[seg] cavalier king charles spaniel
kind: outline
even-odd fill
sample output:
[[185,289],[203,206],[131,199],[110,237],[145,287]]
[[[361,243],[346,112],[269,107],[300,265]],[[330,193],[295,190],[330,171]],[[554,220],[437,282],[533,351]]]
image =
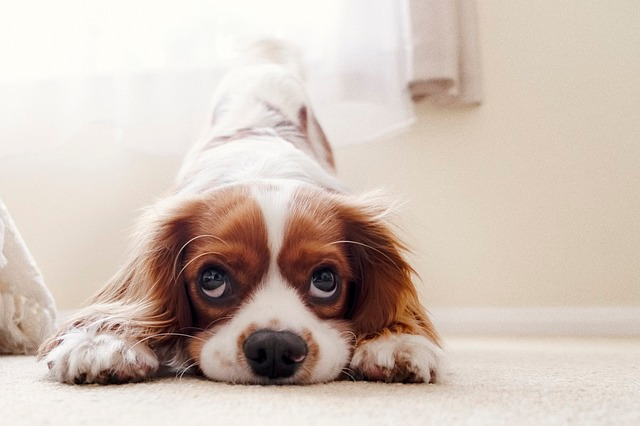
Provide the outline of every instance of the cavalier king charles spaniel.
[[250,60],[228,72],[217,92],[205,135],[187,155],[170,194],[145,211],[137,227],[127,261],[107,285],[40,347],[40,356],[47,364],[53,379],[71,384],[141,382],[167,367],[179,372],[191,371],[216,381],[251,384],[310,384],[346,378],[390,382],[436,382],[442,355],[437,334],[419,301],[413,282],[413,271],[404,256],[406,249],[386,221],[390,208],[375,195],[353,195],[336,179],[331,148],[311,109],[292,47],[266,40],[247,50]]

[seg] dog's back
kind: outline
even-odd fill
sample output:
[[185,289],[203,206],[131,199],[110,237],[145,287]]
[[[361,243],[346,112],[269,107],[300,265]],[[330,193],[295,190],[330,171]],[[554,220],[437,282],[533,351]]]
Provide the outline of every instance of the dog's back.
[[[331,148],[311,108],[304,85],[302,66],[295,47],[270,39],[252,44],[239,59],[233,69],[223,79],[214,96],[213,108],[204,135],[189,153],[178,178],[178,188],[188,188],[196,176],[208,169],[207,178],[211,178],[211,167],[215,162],[215,168],[224,168],[219,175],[238,180],[237,173],[246,173],[248,178],[254,173],[258,173],[257,177],[265,178],[264,172],[272,173],[285,170],[292,163],[307,163],[311,161],[318,164],[311,167],[305,164],[302,168],[313,173],[304,179],[317,181],[324,186],[342,188],[333,181],[334,162]],[[269,157],[277,157],[279,166],[274,168],[269,162]],[[319,165],[322,171],[311,171]],[[302,153],[309,158],[296,158]],[[284,143],[278,144],[276,139],[280,139]],[[259,143],[268,140],[269,144]],[[255,162],[249,159],[255,156]]]

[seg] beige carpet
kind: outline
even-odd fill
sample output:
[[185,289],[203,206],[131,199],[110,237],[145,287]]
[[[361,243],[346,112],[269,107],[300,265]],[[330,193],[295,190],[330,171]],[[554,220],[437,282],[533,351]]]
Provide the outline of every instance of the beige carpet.
[[412,385],[344,382],[302,387],[268,387],[219,384],[192,377],[160,379],[149,383],[113,386],[70,386],[50,382],[45,378],[46,368],[31,357],[0,356],[0,425],[75,425],[79,424],[166,425],[333,425],[348,425],[503,424],[507,425],[578,424],[640,425],[640,339],[630,340],[581,339],[463,338],[447,338],[450,368],[445,383],[437,385]]

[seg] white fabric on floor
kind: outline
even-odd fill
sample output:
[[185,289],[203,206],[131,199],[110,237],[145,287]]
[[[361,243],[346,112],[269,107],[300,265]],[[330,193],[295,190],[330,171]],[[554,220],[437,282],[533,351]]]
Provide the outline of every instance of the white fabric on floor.
[[51,333],[55,318],[56,308],[51,294],[45,285],[40,271],[25,244],[7,209],[0,199],[0,353],[7,353],[26,354],[35,352],[44,337]]

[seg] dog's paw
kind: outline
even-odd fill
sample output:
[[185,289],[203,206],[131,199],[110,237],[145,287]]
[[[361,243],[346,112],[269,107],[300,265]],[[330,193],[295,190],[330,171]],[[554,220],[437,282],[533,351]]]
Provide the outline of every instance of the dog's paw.
[[365,380],[391,382],[416,383],[432,383],[436,382],[439,372],[441,361],[443,357],[443,351],[435,344],[423,336],[406,334],[390,333],[363,342],[357,345],[349,367],[356,378]]
[[117,335],[74,329],[61,336],[59,344],[48,353],[44,358],[49,368],[52,378],[58,381],[73,384],[88,384],[95,383],[99,384],[120,383],[140,381],[145,379],[159,368],[159,363],[156,355],[149,347],[142,343],[131,342]]

